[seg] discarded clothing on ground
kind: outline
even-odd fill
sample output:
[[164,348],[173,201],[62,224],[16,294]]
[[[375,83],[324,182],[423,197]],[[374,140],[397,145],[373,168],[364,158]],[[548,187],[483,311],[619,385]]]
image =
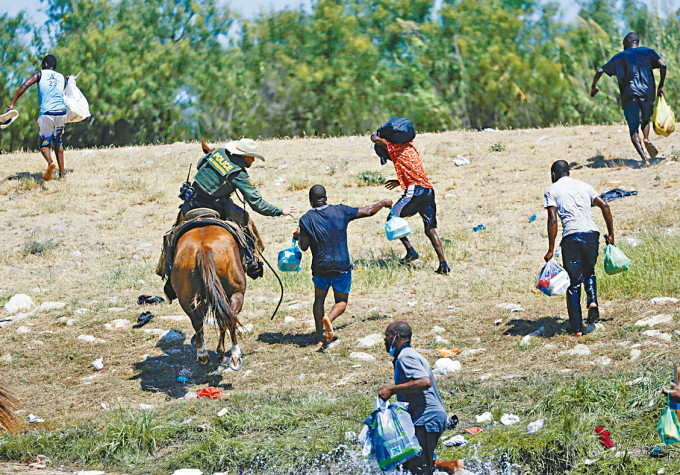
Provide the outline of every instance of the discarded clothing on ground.
[[596,426],[594,431],[598,434],[600,443],[607,449],[609,449],[615,446],[613,442],[610,437],[611,433],[600,426]]
[[139,295],[137,304],[140,305],[155,304],[164,302],[166,300],[162,297],[158,296],[143,295]]
[[600,197],[605,201],[610,201],[614,200],[628,196],[634,196],[638,194],[636,190],[627,191],[620,188],[615,188],[601,194]]
[[137,322],[132,328],[140,328],[147,324],[148,323],[155,317],[152,313],[147,311],[148,312],[142,312],[139,316]]

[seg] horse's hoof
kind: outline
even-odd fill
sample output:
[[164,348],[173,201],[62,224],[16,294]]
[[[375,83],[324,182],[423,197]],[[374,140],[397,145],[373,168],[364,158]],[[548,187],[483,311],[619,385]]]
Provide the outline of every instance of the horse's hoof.
[[232,356],[229,360],[229,368],[233,371],[238,371],[241,369],[242,365],[242,360],[240,356]]
[[200,364],[208,364],[209,362],[209,356],[207,351],[205,350],[199,350],[197,353],[197,359]]

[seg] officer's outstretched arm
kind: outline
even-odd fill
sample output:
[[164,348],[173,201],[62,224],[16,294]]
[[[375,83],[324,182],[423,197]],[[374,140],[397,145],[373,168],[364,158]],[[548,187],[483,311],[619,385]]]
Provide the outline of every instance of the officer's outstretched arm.
[[250,205],[253,210],[260,214],[267,216],[279,216],[283,214],[283,210],[267,202],[260,194],[255,187],[250,181],[248,174],[244,171],[240,171],[231,178],[232,182],[242,193],[246,202]]

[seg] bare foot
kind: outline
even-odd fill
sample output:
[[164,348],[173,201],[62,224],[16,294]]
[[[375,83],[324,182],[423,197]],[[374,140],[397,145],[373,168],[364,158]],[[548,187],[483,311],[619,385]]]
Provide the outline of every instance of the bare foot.
[[650,162],[648,161],[644,161],[642,166],[645,167],[650,167]]
[[56,168],[56,164],[52,163],[50,163],[46,171],[43,176],[43,180],[45,181],[49,181],[52,179],[52,175],[54,171]]
[[334,337],[335,337],[334,330],[331,322],[329,318],[327,317],[323,317],[322,322],[326,332],[326,340],[327,344],[332,342]]

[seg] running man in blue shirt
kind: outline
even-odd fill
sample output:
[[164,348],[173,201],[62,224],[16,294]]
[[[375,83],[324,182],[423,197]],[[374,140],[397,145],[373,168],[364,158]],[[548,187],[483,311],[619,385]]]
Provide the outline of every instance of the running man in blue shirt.
[[60,177],[65,176],[63,140],[62,136],[66,122],[66,105],[64,99],[64,89],[68,79],[56,71],[57,63],[56,56],[48,55],[43,58],[41,71],[37,71],[21,85],[9,105],[7,110],[13,110],[16,102],[31,85],[38,83],[40,110],[38,119],[40,148],[42,154],[47,161],[48,167],[43,176],[44,181],[50,181],[56,166],[51,159],[51,145],[55,148]]
[[[294,232],[294,239],[298,239],[300,247],[303,251],[311,248],[312,256],[312,270],[315,295],[313,310],[316,328],[315,341],[321,347],[324,328],[326,333],[326,345],[334,340],[333,321],[345,311],[351,286],[351,271],[353,267],[350,261],[347,243],[347,226],[352,220],[375,215],[383,207],[388,208],[392,207],[392,200],[384,199],[374,204],[360,208],[343,205],[328,205],[326,191],[322,185],[314,185],[309,192],[309,198],[312,208],[300,218],[298,231]],[[324,316],[324,303],[331,285],[334,291],[335,303],[328,316]]]
[[[636,33],[630,32],[624,38],[623,42],[624,50],[613,57],[603,66],[597,70],[592,83],[590,94],[593,98],[600,90],[596,85],[603,73],[611,76],[616,75],[620,91],[621,104],[629,129],[632,142],[635,148],[642,159],[645,167],[650,165],[639,137],[639,129],[642,128],[644,139],[644,146],[652,159],[658,155],[658,150],[649,140],[650,126],[649,122],[653,112],[655,95],[662,96],[666,73],[666,64],[653,49],[639,46],[640,39]],[[653,69],[660,69],[659,89],[655,91],[655,82]]]

